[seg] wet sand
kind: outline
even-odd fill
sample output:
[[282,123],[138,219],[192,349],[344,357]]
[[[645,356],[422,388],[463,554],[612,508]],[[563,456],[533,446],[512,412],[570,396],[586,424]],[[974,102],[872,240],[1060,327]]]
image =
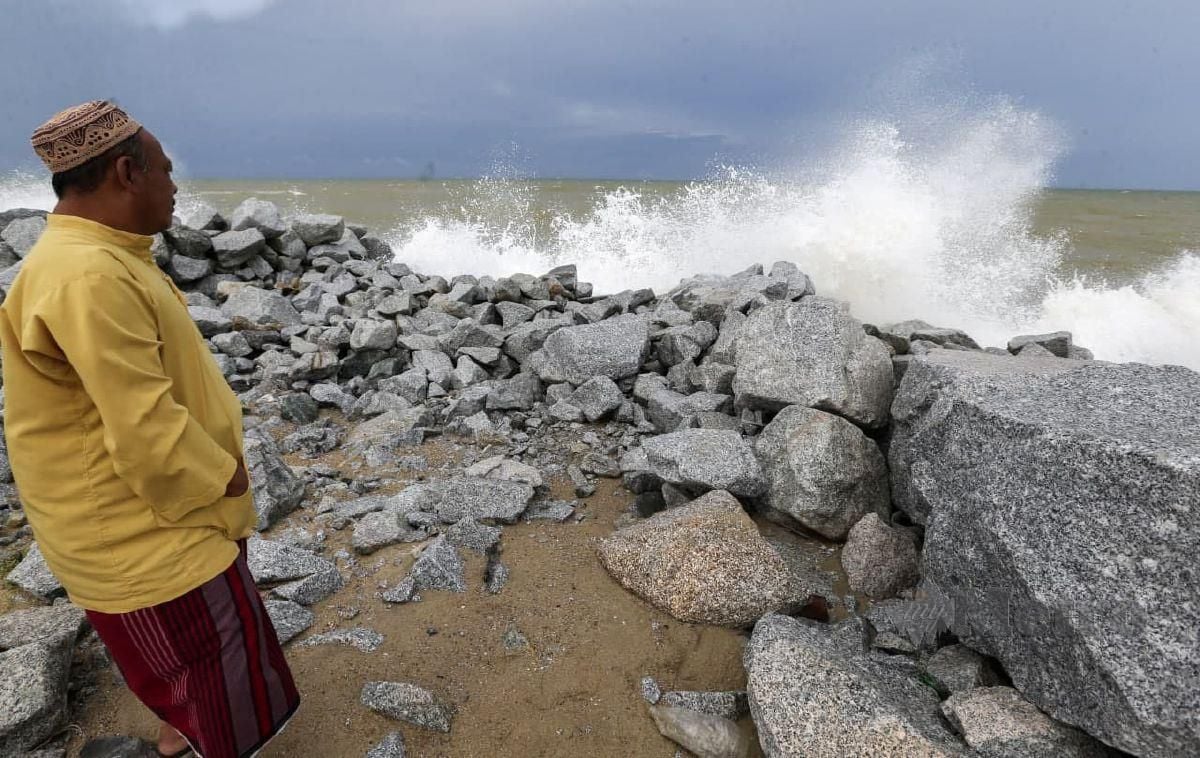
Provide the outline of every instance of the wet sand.
[[[582,523],[535,523],[504,527],[500,557],[512,572],[506,588],[496,596],[482,592],[485,559],[468,553],[468,593],[429,592],[417,603],[390,606],[376,597],[380,584],[394,585],[411,565],[415,545],[396,545],[359,559],[356,575],[341,592],[314,607],[318,622],[285,649],[304,700],[299,712],[285,732],[261,754],[266,758],[286,756],[360,756],[393,729],[403,731],[410,756],[467,758],[491,756],[674,756],[678,747],[657,733],[640,692],[640,678],[650,674],[665,689],[729,690],[745,688],[741,656],[746,640],[745,632],[678,622],[623,590],[602,568],[595,554],[596,541],[609,534],[632,500],[617,480],[600,480],[597,494],[582,501]],[[359,702],[362,685],[373,680],[407,681],[428,688],[453,707],[455,714],[450,735],[433,733],[376,715]],[[106,671],[100,678],[99,692],[85,704],[70,756],[88,739],[117,733],[151,738],[157,725],[155,719]],[[301,648],[296,643],[313,634],[360,625],[384,634],[382,648],[370,654],[335,645]],[[507,651],[502,638],[513,626],[529,641],[526,649]],[[329,557],[350,538],[348,529],[331,533],[324,554]],[[569,484],[554,482],[552,496],[570,499]],[[290,522],[302,526],[303,515]]]

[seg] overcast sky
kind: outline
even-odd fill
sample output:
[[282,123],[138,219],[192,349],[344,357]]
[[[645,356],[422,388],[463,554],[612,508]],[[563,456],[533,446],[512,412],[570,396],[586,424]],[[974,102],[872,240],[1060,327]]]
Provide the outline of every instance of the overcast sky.
[[738,0],[336,0],[0,0],[0,171],[36,166],[28,146],[28,133],[53,112],[87,98],[115,98],[161,138],[191,177],[416,176],[432,165],[437,176],[476,176],[506,164],[536,176],[684,178],[703,176],[723,161],[769,168],[815,159],[856,119],[906,119],[905,110],[983,111],[1004,99],[1053,123],[1064,148],[1053,182],[1061,186],[1200,189],[1200,2],[1089,0]]

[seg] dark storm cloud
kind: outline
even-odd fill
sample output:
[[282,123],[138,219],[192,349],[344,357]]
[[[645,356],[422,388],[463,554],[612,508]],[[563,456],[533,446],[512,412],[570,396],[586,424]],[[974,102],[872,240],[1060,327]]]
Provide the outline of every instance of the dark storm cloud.
[[5,0],[0,38],[5,64],[0,70],[0,170],[31,165],[26,136],[41,120],[65,105],[93,97],[115,97],[158,133],[192,176],[400,176],[420,174],[432,162],[439,175],[475,175],[509,162],[528,174],[568,176],[696,176],[722,160],[772,166],[821,149],[847,120],[915,107],[934,107],[1002,95],[1057,122],[1069,148],[1055,175],[1061,185],[1199,187],[1200,146],[1192,136],[1200,87],[1200,49],[1190,37],[1200,23],[1200,7],[1193,3],[1061,2],[1022,0],[992,4],[939,0],[905,2],[689,1],[440,0],[436,3],[377,0]]

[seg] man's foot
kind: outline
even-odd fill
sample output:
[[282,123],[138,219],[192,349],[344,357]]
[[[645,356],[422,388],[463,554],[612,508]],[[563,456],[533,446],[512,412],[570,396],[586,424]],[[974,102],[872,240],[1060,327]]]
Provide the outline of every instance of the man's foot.
[[182,758],[190,753],[190,748],[187,742],[179,732],[166,723],[161,723],[157,743],[157,753],[165,758]]

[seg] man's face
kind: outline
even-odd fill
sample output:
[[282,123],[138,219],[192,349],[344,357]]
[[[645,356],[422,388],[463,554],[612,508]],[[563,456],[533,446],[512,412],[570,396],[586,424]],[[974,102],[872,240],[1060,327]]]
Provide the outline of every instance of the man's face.
[[142,176],[136,202],[139,218],[148,234],[155,234],[171,227],[175,203],[174,199],[177,188],[171,177],[173,166],[158,140],[146,129],[140,133],[146,157],[147,168]]

